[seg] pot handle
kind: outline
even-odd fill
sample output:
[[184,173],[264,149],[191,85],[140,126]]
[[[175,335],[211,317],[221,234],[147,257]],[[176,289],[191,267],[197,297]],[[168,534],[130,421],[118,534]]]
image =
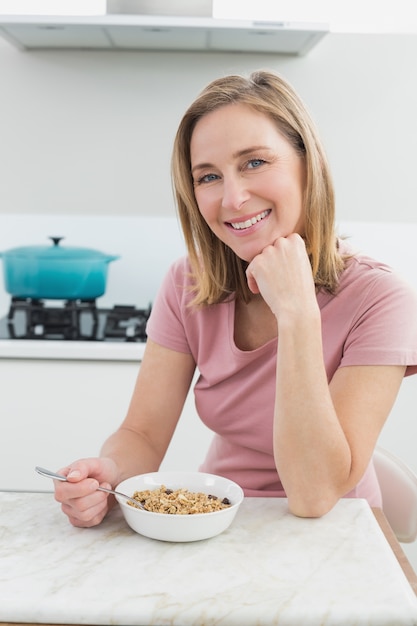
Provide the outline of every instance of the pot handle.
[[51,239],[53,243],[54,246],[58,246],[60,242],[60,241],[64,239],[64,237],[54,237],[50,236],[49,239]]

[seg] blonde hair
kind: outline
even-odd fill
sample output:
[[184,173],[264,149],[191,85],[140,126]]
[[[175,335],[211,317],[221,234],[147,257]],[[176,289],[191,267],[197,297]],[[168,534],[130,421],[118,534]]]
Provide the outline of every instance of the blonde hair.
[[334,230],[335,201],[332,181],[325,153],[310,117],[303,103],[289,84],[276,74],[265,71],[256,71],[247,78],[236,75],[227,76],[213,81],[202,92],[184,114],[175,138],[172,159],[172,178],[177,207],[192,268],[195,297],[192,304],[207,305],[222,302],[233,294],[247,302],[252,298],[247,285],[245,271],[248,263],[238,257],[233,251],[214,235],[201,215],[195,198],[191,169],[190,146],[192,134],[197,123],[202,117],[220,107],[235,103],[244,104],[268,116],[276,123],[278,129],[305,161],[306,183],[304,194],[305,241],[317,290],[321,288],[334,293],[344,262],[337,249],[337,241]]

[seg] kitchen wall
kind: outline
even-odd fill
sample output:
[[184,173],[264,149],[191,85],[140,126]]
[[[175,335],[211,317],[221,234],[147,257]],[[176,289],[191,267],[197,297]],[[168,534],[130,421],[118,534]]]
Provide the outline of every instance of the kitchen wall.
[[173,206],[169,173],[171,146],[177,124],[185,108],[210,79],[232,72],[245,72],[262,67],[279,71],[293,83],[308,105],[321,131],[333,169],[337,190],[338,212],[341,219],[376,221],[415,221],[417,130],[417,75],[414,66],[417,55],[417,35],[363,35],[329,34],[305,57],[223,53],[56,51],[21,52],[0,40],[0,76],[1,82],[0,121],[1,132],[0,151],[0,212],[94,215],[173,215]]

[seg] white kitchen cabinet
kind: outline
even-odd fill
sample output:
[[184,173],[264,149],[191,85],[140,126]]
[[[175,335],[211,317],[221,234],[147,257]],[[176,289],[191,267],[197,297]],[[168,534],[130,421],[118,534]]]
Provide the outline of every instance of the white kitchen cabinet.
[[[80,457],[97,455],[104,439],[116,429],[126,412],[140,364],[132,361],[100,361],[0,359],[1,392],[0,397],[0,490],[25,490],[50,491],[53,485],[35,472],[34,467],[38,465],[55,470]],[[163,464],[163,468],[191,470],[196,469],[203,456],[211,435],[195,414],[191,393]]]

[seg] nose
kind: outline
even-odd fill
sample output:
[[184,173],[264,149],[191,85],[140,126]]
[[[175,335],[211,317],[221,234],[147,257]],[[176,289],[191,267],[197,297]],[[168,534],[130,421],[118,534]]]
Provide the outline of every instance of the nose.
[[240,210],[244,204],[249,198],[250,194],[247,188],[245,180],[235,174],[234,176],[223,177],[223,196],[222,203],[223,207],[229,210],[236,211]]

